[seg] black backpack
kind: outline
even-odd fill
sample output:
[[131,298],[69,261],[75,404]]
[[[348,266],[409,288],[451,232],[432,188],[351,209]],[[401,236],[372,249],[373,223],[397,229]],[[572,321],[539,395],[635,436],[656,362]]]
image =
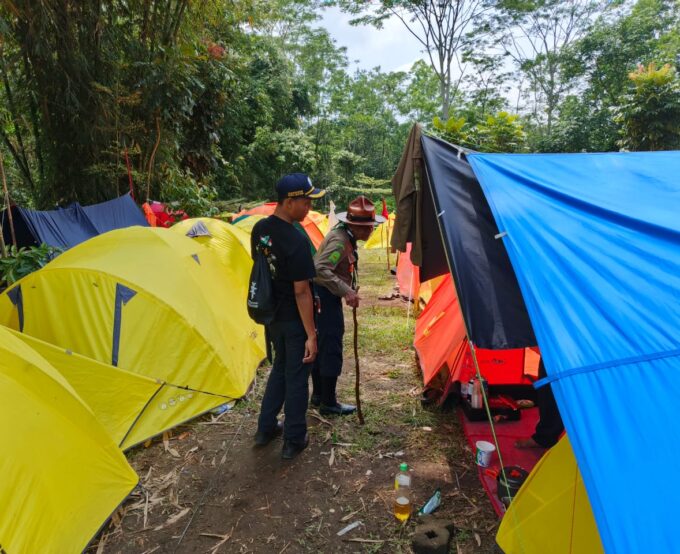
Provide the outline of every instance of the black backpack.
[[260,244],[256,248],[253,267],[250,275],[247,302],[248,315],[258,324],[267,325],[271,323],[275,316],[277,305],[273,284],[274,258],[271,252],[271,242],[269,237],[262,237]]

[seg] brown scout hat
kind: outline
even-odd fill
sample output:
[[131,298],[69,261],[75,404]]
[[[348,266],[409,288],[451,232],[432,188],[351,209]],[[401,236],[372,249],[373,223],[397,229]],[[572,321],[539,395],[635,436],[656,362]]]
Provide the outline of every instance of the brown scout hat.
[[348,210],[337,214],[338,221],[354,225],[375,226],[384,222],[385,218],[380,215],[376,215],[375,205],[369,199],[362,195],[360,195],[349,203]]

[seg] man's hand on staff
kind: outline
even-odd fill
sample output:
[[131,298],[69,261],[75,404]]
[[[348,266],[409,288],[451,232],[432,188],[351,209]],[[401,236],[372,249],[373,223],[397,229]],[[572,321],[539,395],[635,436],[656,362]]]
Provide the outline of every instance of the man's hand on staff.
[[354,308],[358,308],[361,298],[356,291],[350,290],[345,296],[345,300],[347,305]]

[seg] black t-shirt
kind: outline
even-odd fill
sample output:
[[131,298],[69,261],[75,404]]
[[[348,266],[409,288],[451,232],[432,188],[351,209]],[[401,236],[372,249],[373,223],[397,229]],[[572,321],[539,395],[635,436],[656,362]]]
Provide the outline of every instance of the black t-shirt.
[[271,215],[265,219],[260,220],[254,225],[251,235],[251,254],[255,253],[255,247],[263,236],[269,236],[272,244],[271,249],[276,259],[274,264],[276,269],[273,281],[277,302],[276,321],[291,321],[300,318],[295,298],[294,281],[312,280],[316,275],[313,259],[307,238],[295,227],[275,215]]

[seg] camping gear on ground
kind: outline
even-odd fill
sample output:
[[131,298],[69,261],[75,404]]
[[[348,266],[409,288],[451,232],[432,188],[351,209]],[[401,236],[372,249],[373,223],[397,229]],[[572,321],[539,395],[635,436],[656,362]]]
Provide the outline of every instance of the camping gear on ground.
[[[64,208],[54,210],[42,211],[31,210],[12,205],[13,224],[18,246],[38,246],[43,243],[49,246],[67,249],[98,235],[113,230],[133,226],[149,226],[149,224],[129,193],[115,199],[86,207],[76,203]],[[9,219],[4,219],[2,226],[2,231],[6,244],[11,244],[9,224]]]
[[497,494],[499,498],[507,507],[515,496],[526,480],[529,474],[526,470],[518,466],[505,466],[502,470],[498,472],[497,479]]
[[[62,349],[157,381],[159,392],[144,410],[144,417],[136,424],[120,447],[125,448],[245,394],[265,353],[262,328],[249,319],[244,300],[246,284],[237,280],[238,272],[227,267],[209,250],[179,233],[159,228],[132,227],[103,234],[64,253],[40,270],[26,277],[0,295],[0,323]],[[88,386],[105,394],[104,373],[93,372]],[[114,410],[131,412],[137,409],[126,402],[124,396],[108,400]]]
[[[496,422],[505,421],[516,421],[521,419],[521,411],[515,400],[506,395],[499,395],[493,394],[487,397],[488,405],[492,417]],[[463,412],[468,420],[473,421],[485,421],[489,418],[480,393],[478,393],[478,399],[479,407],[474,407],[468,398],[461,397],[461,405]]]
[[481,440],[475,443],[476,450],[475,455],[475,460],[477,465],[481,467],[488,468],[491,464],[492,458],[497,448],[491,443],[487,441]]
[[435,492],[425,503],[418,511],[418,515],[427,515],[433,513],[441,504],[441,491],[438,487]]
[[0,457],[0,551],[9,553],[18,552],[54,553],[83,551],[108,518],[137,484],[138,478],[116,445],[67,381],[41,356],[4,328],[0,327],[0,417],[3,421],[2,450]]
[[405,463],[401,463],[398,472],[395,477],[394,484],[395,495],[394,508],[394,516],[400,521],[405,521],[411,516],[411,496],[412,478],[409,472],[409,466]]

